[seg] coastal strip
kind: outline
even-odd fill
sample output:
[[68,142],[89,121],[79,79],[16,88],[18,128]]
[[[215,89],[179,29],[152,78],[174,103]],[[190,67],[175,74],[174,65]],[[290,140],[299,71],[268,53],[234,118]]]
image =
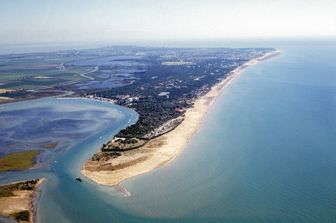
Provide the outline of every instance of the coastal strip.
[[280,54],[281,52],[277,50],[265,54],[262,56],[251,60],[231,71],[228,76],[217,84],[213,86],[209,92],[195,100],[194,105],[185,112],[183,121],[174,129],[162,135],[152,139],[142,146],[136,149],[123,152],[122,154],[110,160],[97,161],[89,160],[83,164],[81,173],[88,178],[99,184],[113,186],[117,185],[122,181],[129,178],[146,173],[161,166],[170,162],[185,148],[192,137],[198,130],[206,114],[211,106],[215,101],[225,87],[232,82],[235,78],[241,74],[244,69]]
[[36,221],[36,207],[34,203],[35,198],[39,196],[39,188],[44,180],[45,179],[37,179],[33,180],[26,181],[9,183],[11,184],[0,185],[0,217],[10,218],[14,219],[19,222],[30,222],[32,223]]

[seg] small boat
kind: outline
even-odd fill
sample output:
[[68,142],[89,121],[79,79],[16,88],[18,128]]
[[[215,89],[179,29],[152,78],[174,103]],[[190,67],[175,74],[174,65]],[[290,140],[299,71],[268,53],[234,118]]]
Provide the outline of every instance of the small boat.
[[78,177],[74,179],[78,180],[76,181],[82,182],[82,179]]

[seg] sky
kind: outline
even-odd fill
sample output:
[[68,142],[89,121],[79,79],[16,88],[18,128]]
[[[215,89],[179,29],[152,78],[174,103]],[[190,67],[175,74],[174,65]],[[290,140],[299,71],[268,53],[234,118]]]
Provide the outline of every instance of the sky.
[[229,0],[85,0],[0,0],[0,44],[59,42],[114,42],[161,41],[198,40],[254,38],[326,37],[331,38],[336,38],[336,0]]

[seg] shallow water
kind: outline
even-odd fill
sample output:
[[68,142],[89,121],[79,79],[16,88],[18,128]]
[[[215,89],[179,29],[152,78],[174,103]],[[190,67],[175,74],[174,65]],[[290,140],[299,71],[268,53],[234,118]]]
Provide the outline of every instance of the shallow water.
[[[76,193],[72,193],[72,190],[79,191],[78,188],[82,188],[80,183],[74,179],[80,175],[80,169],[83,162],[92,156],[98,148],[120,130],[133,123],[137,120],[138,115],[132,110],[111,104],[87,99],[68,99],[47,98],[43,99],[1,105],[1,118],[5,117],[1,130],[5,131],[7,127],[11,127],[13,133],[8,135],[12,136],[16,134],[25,132],[29,136],[33,137],[32,144],[39,144],[40,139],[45,139],[41,134],[47,134],[50,140],[58,139],[58,142],[66,142],[70,141],[70,143],[60,143],[62,147],[48,150],[42,154],[41,163],[46,165],[40,165],[36,168],[25,171],[16,172],[18,171],[5,172],[0,174],[0,183],[5,183],[36,178],[46,178],[43,189],[38,208],[38,222],[54,222],[67,221],[60,207],[72,210],[67,204]],[[57,123],[55,132],[54,121],[66,118],[66,128],[61,124],[62,130],[61,132]],[[74,120],[80,120],[84,122],[68,125]],[[37,125],[35,119],[37,114],[42,123],[38,122]],[[97,187],[94,183],[89,183],[92,187]],[[52,214],[50,216],[47,210],[51,210]],[[8,137],[8,141],[13,139],[13,137]],[[27,121],[22,123],[21,118]],[[120,193],[115,193],[116,196],[120,196]],[[30,131],[37,129],[42,131]],[[23,132],[21,128],[27,129]],[[20,112],[24,111],[25,116]],[[90,122],[85,122],[85,120],[90,120]],[[77,203],[82,202],[78,199]],[[19,147],[23,150],[26,148]],[[9,120],[7,116],[11,117]],[[85,183],[83,189],[85,190]]]
[[[126,180],[121,184],[131,193],[131,197],[125,197],[115,188],[99,186],[86,180],[82,184],[73,179],[79,175],[81,163],[92,154],[97,146],[102,144],[127,123],[129,117],[125,111],[125,118],[112,123],[101,132],[93,135],[76,145],[53,164],[50,172],[34,172],[29,175],[47,176],[38,210],[38,222],[193,222],[324,222],[333,222],[336,217],[336,149],[336,63],[336,46],[305,45],[278,46],[283,51],[282,55],[249,68],[228,87],[223,92],[209,112],[201,128],[184,151],[171,164],[146,174]],[[20,179],[22,175],[10,175],[14,179]]]
[[75,142],[88,136],[104,128],[107,123],[114,122],[124,115],[106,106],[98,106],[88,101],[63,99],[48,98],[44,99],[1,105],[0,108],[0,155],[4,155],[10,152],[26,150],[45,150],[45,144],[51,143],[55,143],[55,148],[49,149],[51,151],[56,151],[70,147]]
[[187,149],[171,164],[146,175],[134,178],[123,183],[132,193],[132,197],[119,206],[128,213],[157,221],[180,222],[333,222],[336,218],[336,176],[334,171],[336,167],[336,63],[336,47],[311,46],[291,47],[282,47],[283,55],[249,68],[229,86],[224,91],[207,116],[201,129],[194,137]]

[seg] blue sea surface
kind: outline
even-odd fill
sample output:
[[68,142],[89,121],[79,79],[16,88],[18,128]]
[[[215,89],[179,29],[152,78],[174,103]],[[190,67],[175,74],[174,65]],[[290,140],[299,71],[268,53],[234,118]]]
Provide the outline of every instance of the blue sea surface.
[[[117,189],[98,185],[86,179],[81,184],[73,179],[80,175],[81,164],[94,153],[97,148],[119,130],[127,125],[127,120],[134,115],[129,111],[123,110],[125,117],[79,142],[64,154],[56,159],[49,172],[45,171],[30,173],[30,177],[37,176],[46,178],[38,207],[37,220],[42,223],[79,222],[223,222],[231,223],[250,222],[262,223],[321,222],[335,222],[336,214],[336,44],[283,44],[273,45],[282,51],[281,55],[248,68],[228,86],[224,90],[208,113],[199,131],[195,134],[187,148],[172,162],[165,166],[146,174],[128,179],[120,184],[132,193],[130,197],[124,197]],[[28,177],[18,172],[0,179],[0,182]]]
[[132,192],[133,197],[126,202],[123,207],[129,213],[136,214],[160,221],[175,222],[335,222],[336,212],[336,98],[336,46],[312,46],[290,46],[280,47],[281,55],[249,68],[230,85],[224,91],[208,114],[200,130],[182,154],[170,165],[148,174],[124,182],[125,187]]

